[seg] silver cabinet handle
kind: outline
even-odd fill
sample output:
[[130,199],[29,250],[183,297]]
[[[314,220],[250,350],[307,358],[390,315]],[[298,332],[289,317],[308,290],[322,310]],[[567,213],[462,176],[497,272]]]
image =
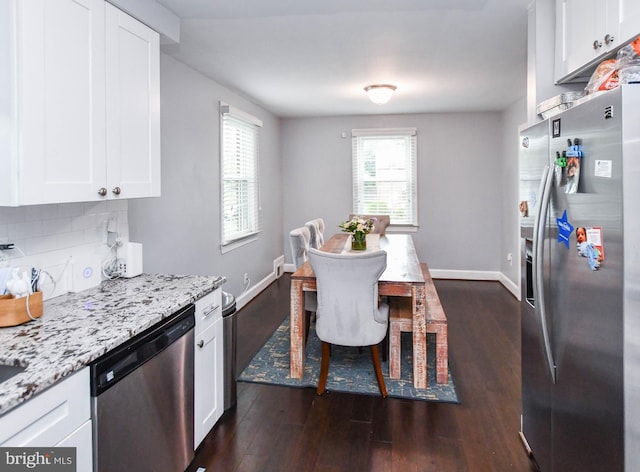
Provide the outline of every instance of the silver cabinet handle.
[[220,306],[218,305],[211,305],[209,308],[204,310],[203,313],[203,317],[207,317],[217,310]]
[[604,39],[605,43],[606,44],[608,45],[614,41],[614,36],[609,34],[606,34]]
[[112,191],[112,193],[116,195],[120,195],[121,191],[120,187],[116,186]]
[[198,347],[201,348],[204,346],[204,340],[200,340],[197,344]]
[[602,48],[602,43],[600,41],[596,40],[593,43],[593,48],[594,50],[598,50],[601,46]]
[[98,190],[98,194],[101,196],[106,196],[107,192],[107,189],[103,187]]

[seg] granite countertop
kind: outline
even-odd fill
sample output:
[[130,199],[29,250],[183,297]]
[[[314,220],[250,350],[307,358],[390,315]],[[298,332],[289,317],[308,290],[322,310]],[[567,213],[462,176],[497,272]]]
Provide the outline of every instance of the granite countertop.
[[14,327],[0,328],[0,363],[25,367],[24,371],[0,384],[0,415],[3,414],[85,366],[105,353],[222,285],[225,279],[217,276],[143,275],[134,278],[105,281],[98,287],[77,293],[71,293],[44,301],[42,318]]

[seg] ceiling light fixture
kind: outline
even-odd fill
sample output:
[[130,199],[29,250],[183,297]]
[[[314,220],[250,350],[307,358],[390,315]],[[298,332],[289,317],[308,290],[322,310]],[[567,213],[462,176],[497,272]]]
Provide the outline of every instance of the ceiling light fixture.
[[382,84],[378,85],[370,85],[365,87],[364,89],[368,96],[371,101],[376,104],[382,104],[387,103],[390,99],[393,93],[397,88],[396,86],[387,84]]

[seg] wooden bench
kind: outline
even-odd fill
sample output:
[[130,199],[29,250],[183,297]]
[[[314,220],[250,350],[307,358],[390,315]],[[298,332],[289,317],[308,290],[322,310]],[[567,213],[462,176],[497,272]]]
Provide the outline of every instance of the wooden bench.
[[[448,384],[448,353],[447,320],[432,279],[426,263],[421,263],[421,267],[425,284],[426,310],[426,332],[436,334],[436,383],[441,384]],[[398,380],[401,376],[401,332],[413,332],[413,315],[411,297],[390,297],[389,336],[389,377]]]

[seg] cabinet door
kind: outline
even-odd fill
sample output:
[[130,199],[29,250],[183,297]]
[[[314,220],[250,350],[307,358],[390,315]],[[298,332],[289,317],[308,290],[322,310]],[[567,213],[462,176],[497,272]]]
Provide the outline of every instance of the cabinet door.
[[194,378],[194,451],[198,446],[213,427],[224,411],[223,395],[223,321],[220,317],[216,322],[195,337]]
[[620,40],[619,44],[622,44],[628,40],[631,39],[640,34],[640,2],[637,0],[619,0],[620,2],[619,9],[620,7]]
[[594,49],[593,43],[601,41],[600,34],[604,1],[600,0],[557,0],[557,18],[558,24],[557,47],[561,52],[561,71],[557,74],[561,77],[587,63],[600,54],[601,47]]
[[196,319],[195,332],[197,334],[205,330],[212,324],[222,317],[222,288],[217,288],[212,292],[195,301]]
[[160,139],[159,34],[111,5],[106,4],[106,21],[107,100],[107,189],[109,198],[129,198],[160,196]]
[[16,43],[18,126],[17,140],[18,166],[18,204],[32,204],[94,200],[98,198],[97,190],[104,185],[105,162],[104,29],[104,0],[30,0],[15,2],[16,14]]
[[90,419],[90,390],[89,367],[83,369],[5,414],[0,419],[0,446],[32,446],[36,447],[56,445]]
[[92,431],[92,421],[88,419],[85,423],[54,446],[59,447],[76,447],[76,470],[90,472],[93,470],[93,454]]

